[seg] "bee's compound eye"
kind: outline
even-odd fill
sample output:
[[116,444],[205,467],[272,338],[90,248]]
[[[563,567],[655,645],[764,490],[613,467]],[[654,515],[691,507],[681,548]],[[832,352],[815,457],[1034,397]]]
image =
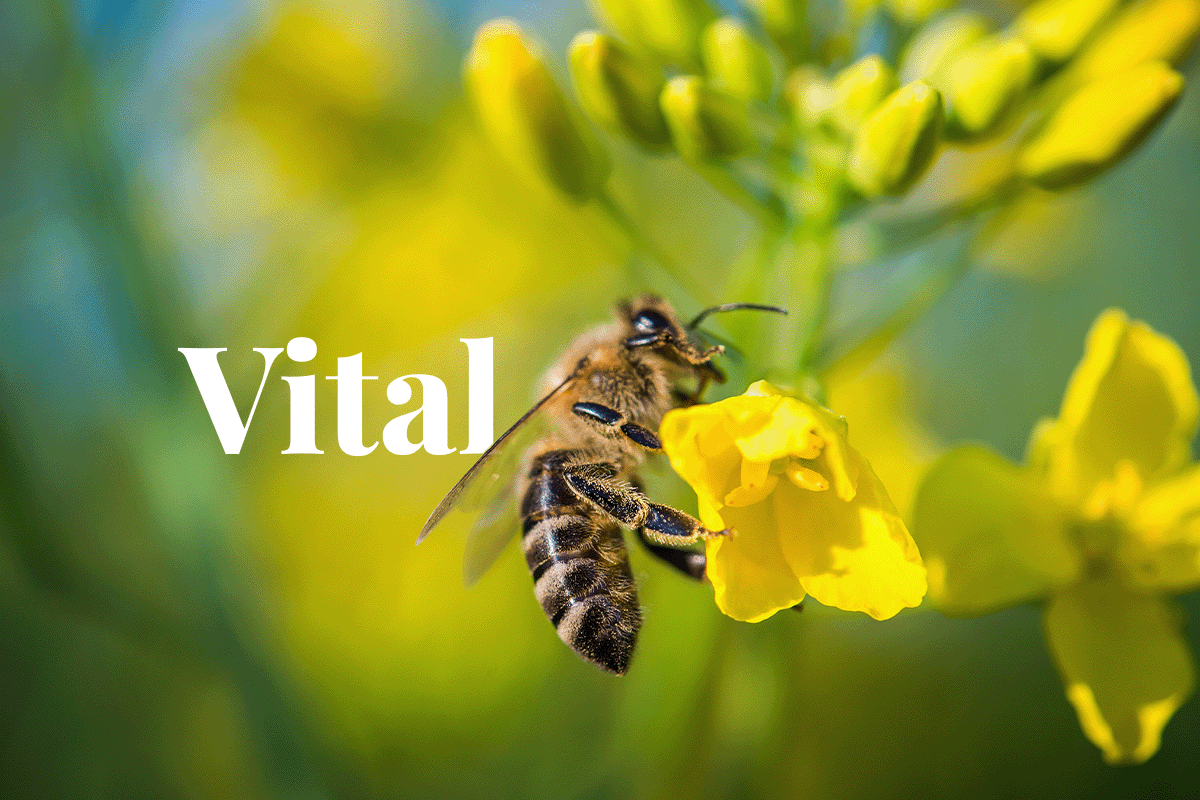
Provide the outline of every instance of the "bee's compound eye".
[[659,312],[651,309],[647,309],[638,312],[633,320],[633,326],[636,330],[649,333],[664,330],[670,327],[669,321]]

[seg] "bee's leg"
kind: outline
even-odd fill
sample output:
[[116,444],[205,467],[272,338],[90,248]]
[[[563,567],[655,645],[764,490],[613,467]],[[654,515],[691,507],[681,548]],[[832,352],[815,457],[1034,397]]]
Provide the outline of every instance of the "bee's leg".
[[573,405],[572,410],[579,417],[606,427],[619,429],[628,439],[649,450],[656,451],[661,450],[661,442],[656,433],[638,424],[626,421],[625,415],[617,410],[599,403],[591,402],[578,402]]
[[727,379],[724,373],[714,365],[710,363],[701,364],[697,369],[698,379],[697,387],[692,394],[677,392],[676,396],[680,401],[682,405],[689,406],[698,404],[708,386],[712,382],[723,384]]
[[709,531],[694,517],[671,507],[650,502],[640,490],[614,479],[616,472],[614,465],[603,463],[569,465],[563,471],[564,477],[575,492],[595,505],[625,527],[636,530],[642,528],[650,540],[660,545],[675,546],[692,544],[700,540],[728,534],[730,531]]
[[698,581],[703,581],[706,573],[706,555],[702,552],[678,549],[657,544],[650,540],[644,529],[638,528],[637,535],[642,544],[650,554],[687,576]]

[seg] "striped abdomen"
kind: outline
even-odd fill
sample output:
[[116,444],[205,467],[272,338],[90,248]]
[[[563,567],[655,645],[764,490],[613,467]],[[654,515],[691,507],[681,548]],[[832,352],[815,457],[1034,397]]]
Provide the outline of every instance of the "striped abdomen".
[[535,595],[563,641],[584,658],[608,671],[623,675],[627,670],[641,622],[636,590],[621,529],[596,511],[569,487],[561,469],[576,460],[572,451],[558,449],[534,458],[522,504],[524,554],[535,581]]

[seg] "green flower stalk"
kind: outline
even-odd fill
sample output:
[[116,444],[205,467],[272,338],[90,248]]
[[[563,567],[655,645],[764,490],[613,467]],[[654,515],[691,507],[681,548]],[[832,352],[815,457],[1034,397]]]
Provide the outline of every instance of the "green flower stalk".
[[942,98],[937,89],[922,81],[917,81],[896,91],[865,120],[854,139],[848,162],[847,176],[852,185],[867,197],[904,194],[917,182],[934,160],[942,129],[944,115]]
[[1179,99],[1184,87],[1184,77],[1162,62],[1148,62],[1117,75],[1092,82],[1069,97],[1050,119],[1043,129],[1018,152],[1018,170],[1022,176],[1046,189],[1059,190],[1085,183],[1115,165],[1148,137]]
[[576,202],[585,202],[598,197],[608,176],[609,163],[593,133],[574,113],[541,58],[537,46],[531,43],[519,26],[511,20],[502,19],[489,22],[480,28],[466,59],[465,78],[482,124],[499,150],[520,170],[546,182]]
[[715,85],[735,95],[762,103],[768,102],[773,94],[774,76],[770,58],[765,48],[746,28],[744,24],[735,19],[726,17],[715,21],[707,27],[703,36],[703,58],[706,72]]
[[669,150],[671,143],[670,132],[660,106],[660,100],[666,81],[660,69],[644,62],[616,39],[594,31],[584,31],[576,36],[569,48],[569,65],[578,100],[587,115],[600,126],[617,135],[630,139],[651,150]]
[[743,156],[754,150],[756,142],[749,120],[749,112],[745,101],[710,85],[698,76],[680,76],[669,80],[661,98],[661,107],[670,128],[675,147],[683,157],[694,162],[725,161]]

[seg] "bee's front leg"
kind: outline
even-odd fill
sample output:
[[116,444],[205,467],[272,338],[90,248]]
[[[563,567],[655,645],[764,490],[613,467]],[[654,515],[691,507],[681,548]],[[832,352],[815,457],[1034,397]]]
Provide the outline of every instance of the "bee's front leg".
[[578,402],[573,405],[572,410],[576,415],[588,421],[605,427],[618,429],[624,436],[640,446],[652,451],[661,451],[661,442],[656,433],[641,425],[627,421],[625,416],[622,412],[602,404],[593,402]]

